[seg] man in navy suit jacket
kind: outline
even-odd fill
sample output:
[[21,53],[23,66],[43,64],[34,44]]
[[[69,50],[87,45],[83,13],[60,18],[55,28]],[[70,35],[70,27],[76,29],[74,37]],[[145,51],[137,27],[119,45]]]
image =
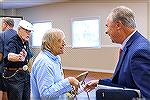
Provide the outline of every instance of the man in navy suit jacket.
[[106,25],[107,29],[106,34],[108,34],[110,37],[113,43],[117,43],[122,45],[122,52],[120,55],[120,57],[116,68],[114,74],[112,78],[97,80],[93,80],[87,83],[84,89],[86,90],[84,91],[89,91],[93,89],[97,86],[97,84],[112,86],[123,87],[134,89],[139,89],[142,95],[142,97],[146,98],[150,98],[150,42],[139,33],[136,29],[135,19],[134,12],[130,9],[126,7],[122,6],[114,8],[107,18],[107,21]]

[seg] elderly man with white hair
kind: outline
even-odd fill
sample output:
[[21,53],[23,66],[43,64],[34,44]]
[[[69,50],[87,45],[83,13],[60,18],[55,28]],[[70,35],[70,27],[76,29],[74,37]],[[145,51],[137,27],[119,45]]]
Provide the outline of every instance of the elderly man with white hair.
[[69,91],[74,89],[76,91],[78,87],[79,83],[79,82],[76,78],[72,77],[64,78],[62,66],[61,59],[59,55],[62,54],[63,54],[64,50],[65,42],[65,36],[63,31],[59,29],[52,28],[45,33],[43,38],[42,41],[42,46],[41,51],[38,55],[33,64],[31,74],[31,96],[32,100],[54,100],[54,99],[58,100],[58,99],[62,100],[67,99],[66,97],[66,93]]
[[23,20],[22,19],[19,23],[18,31],[16,35],[11,38],[8,42],[7,45],[4,50],[4,66],[5,70],[3,74],[4,84],[6,86],[7,94],[9,100],[30,100],[30,76],[27,66],[28,62],[30,58],[30,53],[29,44],[28,42],[30,34],[33,29],[33,28],[32,24],[27,21]]

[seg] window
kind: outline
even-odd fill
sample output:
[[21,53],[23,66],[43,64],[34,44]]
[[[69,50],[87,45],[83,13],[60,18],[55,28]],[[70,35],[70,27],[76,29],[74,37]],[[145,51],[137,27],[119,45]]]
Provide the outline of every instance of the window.
[[41,47],[43,35],[45,34],[45,32],[51,28],[52,28],[52,23],[50,22],[44,22],[40,23],[35,23],[33,24],[34,30],[32,34],[32,47]]
[[98,17],[94,17],[90,18],[83,18],[73,19],[72,22],[72,46],[73,48],[88,47],[96,48],[100,47],[100,34],[99,36],[100,32],[100,18]]

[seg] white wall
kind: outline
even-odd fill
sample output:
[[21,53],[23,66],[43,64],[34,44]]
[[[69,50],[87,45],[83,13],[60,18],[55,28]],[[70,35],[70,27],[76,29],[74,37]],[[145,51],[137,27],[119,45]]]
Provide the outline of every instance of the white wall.
[[[17,10],[17,15],[25,16],[24,17],[24,18],[32,22],[45,21],[49,20],[53,22],[53,27],[58,27],[62,29],[66,32],[67,44],[70,45],[71,45],[71,19],[74,18],[83,17],[100,16],[101,18],[101,23],[102,45],[111,45],[111,41],[110,41],[109,37],[104,34],[105,30],[105,24],[106,18],[109,13],[111,9],[117,6],[124,5],[129,7],[135,11],[137,18],[137,26],[138,30],[144,34],[146,37],[147,35],[147,3],[58,3],[60,4],[47,5],[43,6],[35,7],[30,8],[22,9]],[[141,14],[142,11],[142,16]]]
[[4,14],[10,16],[16,16],[16,9],[7,9],[9,10],[5,10]]
[[0,9],[0,15],[4,15],[4,10]]
[[[79,2],[81,0],[77,0],[79,1],[77,2],[59,3],[49,5],[45,5],[41,6],[28,8],[18,9],[17,8],[16,13],[18,16],[22,16],[27,20],[28,20],[32,22],[51,21],[53,22],[53,27],[61,28],[65,33],[66,35],[66,40],[68,47],[65,48],[65,52],[62,56],[62,58],[63,64],[65,68],[74,69],[80,69],[98,71],[103,71],[112,72],[115,68],[118,58],[118,48],[113,46],[112,46],[111,42],[109,38],[105,33],[105,26],[106,18],[109,13],[111,9],[117,6],[123,5],[128,7],[135,11],[137,23],[137,27],[140,32],[146,37],[149,35],[147,34],[149,30],[148,25],[148,7],[147,0],[136,2],[140,0],[135,0],[127,2],[128,1],[117,2],[113,2],[113,0],[110,1],[112,2],[105,2],[105,0],[101,1],[101,2],[97,0],[88,2]],[[99,49],[73,49],[70,47],[71,43],[71,19],[73,18],[88,17],[92,17],[95,16],[100,16],[101,20],[101,32],[102,38],[101,42],[103,47]],[[38,50],[40,49],[35,49]]]

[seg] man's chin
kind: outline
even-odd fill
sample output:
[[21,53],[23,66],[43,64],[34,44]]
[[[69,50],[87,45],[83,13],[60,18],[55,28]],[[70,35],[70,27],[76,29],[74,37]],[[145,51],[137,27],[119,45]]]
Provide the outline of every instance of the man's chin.
[[65,51],[61,51],[60,54],[63,54],[64,52]]
[[26,38],[25,41],[28,41],[29,39],[30,38]]

